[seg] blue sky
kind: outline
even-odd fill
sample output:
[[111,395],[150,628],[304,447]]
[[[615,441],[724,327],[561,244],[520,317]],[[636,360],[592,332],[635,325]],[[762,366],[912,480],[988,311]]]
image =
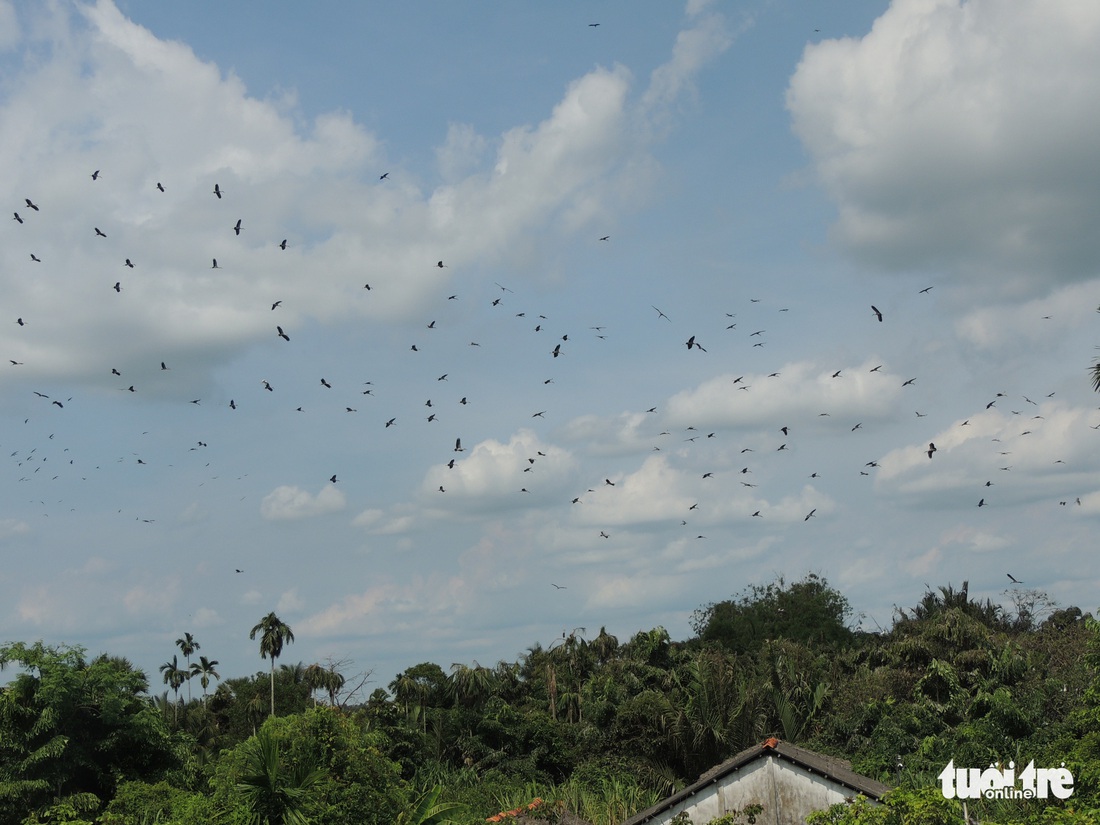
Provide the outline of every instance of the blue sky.
[[296,4],[0,3],[0,186],[11,214],[0,227],[0,458],[0,637],[73,643],[128,656],[153,675],[189,631],[228,676],[263,668],[247,630],[272,609],[296,632],[284,661],[343,661],[381,686],[416,662],[492,664],[579,626],[626,636],[658,625],[685,639],[693,610],[756,584],[818,572],[847,595],[864,628],[888,624],[895,606],[913,605],[927,586],[970,581],[970,593],[1011,606],[1009,573],[1061,603],[1095,611],[1100,415],[1087,373],[1097,336],[1097,192],[1100,10],[1084,2],[725,3],[668,4]]

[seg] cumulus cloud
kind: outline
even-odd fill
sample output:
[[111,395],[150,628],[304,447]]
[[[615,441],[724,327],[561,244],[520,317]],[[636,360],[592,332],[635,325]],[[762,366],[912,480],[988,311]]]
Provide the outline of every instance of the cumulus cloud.
[[865,262],[891,269],[945,268],[1004,292],[1032,293],[1047,286],[1051,275],[1067,281],[1094,277],[1100,257],[1100,240],[1089,222],[1100,206],[1100,146],[1094,138],[1100,128],[1100,52],[1094,47],[1100,30],[1100,5],[1069,0],[1028,0],[1008,6],[995,0],[895,0],[865,37],[824,41],[808,46],[790,82],[787,100],[795,131],[810,154],[819,179],[839,207],[834,238]]
[[823,369],[820,365],[804,361],[784,364],[773,374],[720,375],[670,398],[666,406],[666,418],[671,424],[707,427],[759,427],[798,413],[861,416],[872,419],[889,415],[900,392],[902,379],[884,370],[869,371],[876,365],[865,364],[842,367],[835,378],[836,369]]
[[332,484],[324,487],[315,495],[295,486],[284,485],[278,487],[266,496],[261,503],[261,515],[267,520],[292,520],[317,516],[340,511],[346,506],[346,496]]
[[[416,313],[463,265],[487,265],[530,254],[522,239],[553,225],[572,232],[615,204],[634,202],[648,184],[651,159],[629,100],[631,77],[624,67],[596,68],[568,84],[561,99],[543,121],[484,137],[469,125],[452,125],[437,158],[444,183],[423,191],[396,173],[387,181],[377,179],[384,162],[381,141],[346,113],[332,112],[306,121],[293,107],[293,99],[263,100],[182,43],[161,41],[105,0],[94,5],[33,9],[38,25],[1,31],[30,47],[50,33],[50,59],[27,64],[0,104],[0,137],[7,148],[0,169],[10,199],[33,192],[43,211],[21,227],[24,244],[43,253],[40,271],[56,289],[37,290],[24,275],[24,245],[0,251],[0,285],[39,335],[23,336],[0,330],[0,344],[30,372],[65,378],[100,376],[105,361],[125,372],[139,362],[130,340],[177,360],[192,355],[196,372],[203,375],[272,331],[266,308],[255,296],[275,292],[284,300],[283,325],[354,318],[401,319]],[[718,49],[712,38],[682,50],[661,97],[673,95]],[[107,263],[118,272],[101,281],[85,276]],[[239,238],[229,231],[241,214],[247,216]],[[370,301],[362,301],[362,282],[374,285]],[[445,270],[431,265],[442,256],[450,262]],[[30,162],[58,156],[65,162]]]
[[[524,506],[531,501],[520,492],[524,487],[537,488],[536,499],[560,489],[575,467],[576,462],[568,451],[545,443],[531,430],[523,429],[512,436],[506,444],[491,438],[464,449],[464,453],[456,453],[454,466],[436,465],[429,470],[421,487],[422,495],[431,497],[436,508],[447,510],[457,507],[465,510],[474,505],[480,510],[507,507]],[[439,486],[444,488],[445,496],[439,495]]]

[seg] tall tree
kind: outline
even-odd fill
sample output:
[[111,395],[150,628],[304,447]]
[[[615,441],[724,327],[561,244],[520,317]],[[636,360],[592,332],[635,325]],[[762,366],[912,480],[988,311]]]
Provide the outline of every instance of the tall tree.
[[281,654],[284,644],[294,642],[294,636],[290,627],[279,619],[275,613],[271,612],[252,628],[249,638],[254,640],[260,634],[260,646],[261,658],[270,658],[270,678],[271,690],[270,715],[275,716],[275,704],[274,673],[275,661]]
[[215,679],[220,679],[220,674],[216,671],[215,666],[219,664],[218,660],[210,660],[205,656],[200,656],[199,661],[193,664],[189,667],[192,676],[198,676],[203,690],[203,696],[204,704],[206,703],[207,691],[211,676]]
[[200,648],[200,644],[195,641],[191,633],[185,632],[182,638],[177,639],[175,643],[185,657],[186,663],[186,677],[188,684],[188,701],[191,702],[191,698],[190,678],[193,672],[191,667],[190,656]]
[[174,714],[174,721],[178,721],[178,717],[179,689],[189,677],[189,673],[183,670],[178,667],[178,658],[175,654],[172,660],[161,665],[159,669],[163,677],[163,682],[169,686],[173,691],[175,695]]

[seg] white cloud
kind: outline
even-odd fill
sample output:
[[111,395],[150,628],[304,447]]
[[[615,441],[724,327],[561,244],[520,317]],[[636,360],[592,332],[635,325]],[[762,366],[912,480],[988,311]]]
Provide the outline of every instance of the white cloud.
[[295,486],[284,485],[277,488],[262,499],[260,510],[263,517],[269,520],[289,520],[314,517],[344,510],[346,503],[346,497],[336,486],[331,484],[323,487],[315,496]]
[[281,613],[293,613],[301,611],[305,606],[305,600],[299,595],[297,587],[281,593],[276,609]]
[[1100,131],[1100,52],[1094,47],[1100,31],[1100,5],[1074,0],[1025,0],[1009,5],[993,0],[895,0],[863,39],[828,40],[808,46],[790,84],[787,99],[795,131],[812,156],[818,176],[840,209],[834,237],[864,261],[896,270],[943,266],[968,275],[1001,294],[1023,294],[1047,287],[1051,273],[1069,281],[1094,276],[1100,257],[1100,238],[1091,229],[1090,217],[1100,209],[1100,146],[1093,137]]

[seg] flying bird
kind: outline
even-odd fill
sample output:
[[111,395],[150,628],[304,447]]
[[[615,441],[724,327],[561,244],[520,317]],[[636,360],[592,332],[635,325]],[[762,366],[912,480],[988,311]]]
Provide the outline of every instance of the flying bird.
[[329,478],[330,483],[337,483],[338,479],[336,473]]
[[565,586],[558,585],[552,582],[550,582],[551,586],[559,590],[563,589],[567,589],[567,587]]
[[277,326],[277,332],[278,336],[289,342],[290,340],[289,336],[286,334],[281,326]]
[[461,438],[456,438],[454,450],[455,452],[459,452],[463,451],[463,447],[461,445]]
[[165,371],[169,370],[169,369],[164,361],[160,361],[160,370]]
[[1017,579],[1013,577],[1011,573],[1007,573],[1008,578],[1010,579],[1012,583],[1017,584],[1023,584],[1023,582],[1018,580]]
[[94,227],[95,234],[100,237],[102,237],[106,238],[107,237],[105,233],[101,231],[98,227]]
[[804,517],[804,521],[808,521],[810,518],[814,516],[816,512],[816,508],[814,508]]
[[222,191],[220,190],[220,186],[216,183],[212,192],[217,196],[218,200],[222,198]]
[[121,287],[120,282],[116,282],[112,287],[116,292],[117,293],[121,292]]
[[39,211],[39,207],[35,204],[28,198],[25,198],[25,202],[27,207],[35,211]]
[[242,225],[242,220],[238,219],[236,223],[233,228],[234,228],[235,235],[239,236],[241,231]]
[[124,264],[126,266],[129,268],[134,268],[134,265],[129,258],[126,258]]
[[212,261],[212,269],[216,269],[220,268],[216,259],[217,258],[213,258]]
[[883,322],[883,314],[878,308],[871,304],[871,308],[876,317],[879,322]]
[[18,212],[13,212],[14,218],[12,218],[20,224],[23,224],[24,222],[22,218],[20,216]]
[[379,181],[387,179],[390,173],[386,172],[381,175],[380,174]]
[[331,388],[331,384],[329,384],[324,378],[320,378],[320,384],[326,388]]
[[165,189],[161,182],[157,182],[156,186],[159,191],[163,193]]
[[930,442],[928,447],[927,454],[928,458],[931,459],[933,454],[937,449],[933,442]]
[[40,260],[34,253],[30,253],[30,257],[32,261],[37,262],[41,262],[41,258]]
[[99,174],[100,174],[100,170],[96,169],[91,175],[91,179],[94,180],[98,180]]
[[282,300],[279,300],[274,302],[271,306],[271,310],[273,311],[282,304]]
[[666,321],[670,321],[670,319],[665,313],[655,306],[651,305],[652,308],[657,311],[659,319],[663,317]]
[[283,239],[279,245],[280,249],[285,250],[287,247],[287,239]]

